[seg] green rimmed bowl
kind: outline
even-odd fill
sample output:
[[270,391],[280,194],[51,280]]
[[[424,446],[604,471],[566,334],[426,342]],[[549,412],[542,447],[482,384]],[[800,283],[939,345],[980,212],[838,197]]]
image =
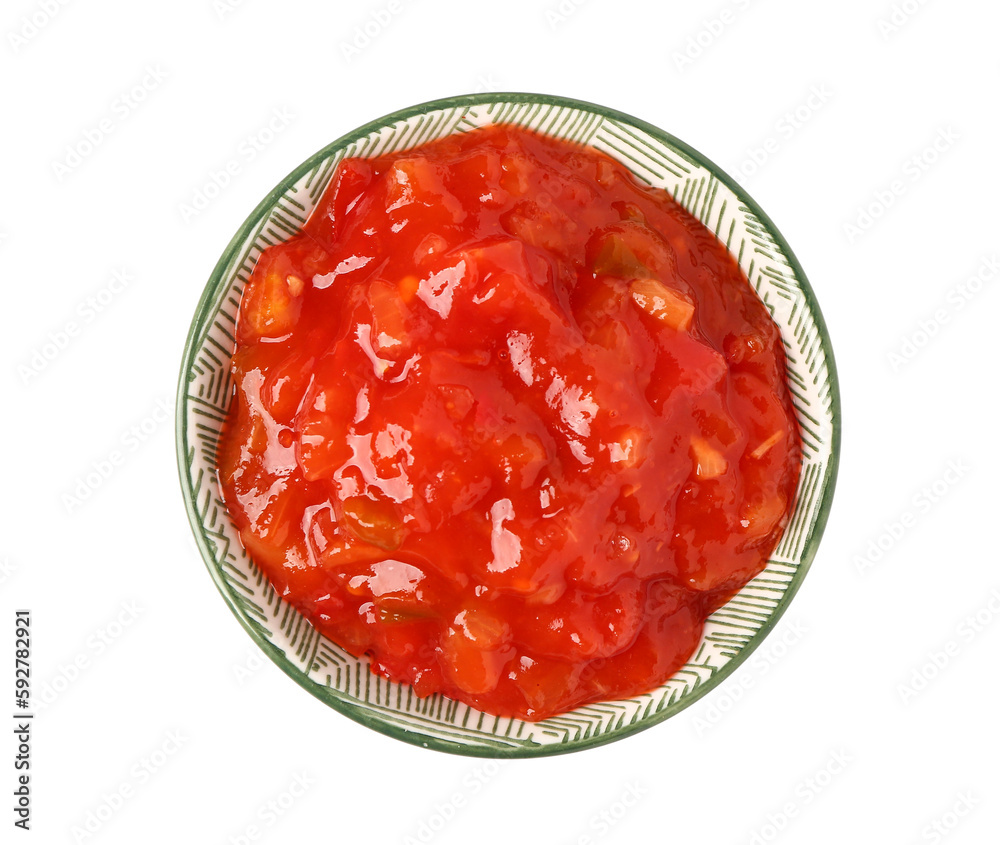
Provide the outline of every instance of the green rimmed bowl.
[[[732,673],[762,641],[789,604],[817,550],[831,504],[839,454],[839,395],[832,351],[822,316],[802,269],[777,229],[747,194],[712,162],[671,135],[625,114],[583,102],[532,94],[484,94],[437,101],[398,111],[344,136],[300,165],[259,204],[229,244],[213,272],[198,305],[184,352],[177,402],[177,450],[183,495],[198,547],[225,601],[261,649],[290,677],[329,706],[378,731],[424,747],[477,756],[535,756],[573,751],[612,741],[654,725],[690,705]],[[787,357],[789,383],[802,434],[804,464],[789,526],[764,570],[707,620],[701,643],[686,665],[665,684],[639,697],[591,704],[540,722],[494,717],[437,694],[420,700],[407,685],[391,682],[372,672],[366,659],[354,657],[324,637],[278,595],[243,548],[222,501],[214,470],[218,439],[232,393],[230,366],[240,294],[261,250],[296,234],[325,190],[339,161],[346,157],[373,157],[493,123],[517,124],[598,149],[624,163],[640,181],[665,189],[718,236],[735,257],[782,332]]]

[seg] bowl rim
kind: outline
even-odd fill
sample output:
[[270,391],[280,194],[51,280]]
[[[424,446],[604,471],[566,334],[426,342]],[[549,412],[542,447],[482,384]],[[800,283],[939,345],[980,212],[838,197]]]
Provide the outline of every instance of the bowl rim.
[[[188,521],[204,563],[228,607],[254,642],[282,671],[314,697],[361,725],[412,745],[465,756],[497,759],[551,756],[603,745],[631,736],[657,725],[698,701],[732,675],[760,645],[788,609],[816,555],[831,511],[839,468],[842,416],[839,380],[828,327],[805,272],[783,235],[755,200],[729,174],[702,153],[666,131],[628,113],[586,101],[554,95],[522,92],[486,92],[435,99],[394,111],[350,131],[317,151],[294,169],[259,202],[236,231],[211,272],[197,304],[185,342],[175,404],[175,442],[177,465]],[[819,501],[812,524],[808,528],[798,565],[773,611],[740,651],[698,686],[660,710],[594,736],[558,743],[505,747],[471,745],[409,730],[391,723],[341,697],[330,688],[311,679],[251,624],[236,602],[200,529],[202,525],[188,468],[188,376],[209,316],[207,307],[230,282],[227,272],[252,230],[267,218],[283,195],[320,162],[375,131],[426,112],[459,107],[484,106],[494,103],[530,103],[577,109],[636,127],[686,156],[731,190],[768,232],[793,271],[809,313],[815,323],[827,370],[831,414],[830,453],[825,472],[817,483]]]

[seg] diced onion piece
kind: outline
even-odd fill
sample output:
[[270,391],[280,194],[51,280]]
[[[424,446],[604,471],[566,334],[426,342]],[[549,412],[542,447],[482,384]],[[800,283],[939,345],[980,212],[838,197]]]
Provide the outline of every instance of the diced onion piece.
[[594,260],[593,271],[600,275],[608,275],[624,279],[641,279],[649,277],[650,269],[641,262],[627,242],[623,234],[616,232],[610,232],[600,240],[600,248]]
[[549,605],[556,601],[565,591],[565,586],[560,584],[550,584],[526,596],[525,601],[527,605]]
[[784,437],[785,432],[779,429],[761,443],[749,453],[750,457],[754,459],[760,459],[775,445]]
[[596,178],[597,183],[603,187],[608,187],[613,183],[615,175],[613,166],[606,160],[601,159],[597,161]]
[[300,313],[301,305],[295,290],[294,279],[301,283],[297,276],[287,276],[271,271],[266,274],[263,279],[255,280],[244,299],[241,315],[247,322],[246,330],[254,337],[279,337],[291,331]]
[[398,606],[394,603],[379,602],[377,608],[379,621],[383,624],[391,626],[407,624],[434,617],[430,612],[422,612],[421,605],[417,604],[405,606]]
[[363,541],[388,551],[393,551],[399,548],[403,538],[403,527],[394,506],[388,502],[376,502],[365,496],[354,496],[343,500],[343,513],[346,526],[354,536]]
[[398,288],[382,280],[375,280],[369,288],[368,295],[374,322],[373,338],[375,351],[381,354],[388,352],[399,352],[409,348],[409,334],[406,328],[405,306]]
[[574,229],[575,225],[571,218],[554,206],[543,207],[534,202],[526,202],[520,204],[501,218],[504,228],[520,241],[543,249],[560,250],[565,248],[566,233]]
[[510,629],[508,624],[498,617],[480,607],[459,615],[467,637],[477,644],[480,648],[487,649],[496,648],[506,644],[510,637]]
[[633,280],[629,285],[634,300],[640,308],[678,331],[686,331],[690,329],[694,312],[694,305],[677,291],[672,290],[658,280],[650,278]]
[[776,495],[762,500],[749,503],[744,507],[740,522],[748,538],[758,538],[769,535],[785,514],[787,503],[784,494],[779,491]]
[[721,452],[702,438],[691,438],[691,449],[696,464],[695,473],[698,478],[705,479],[716,478],[727,470],[728,464]]
[[436,233],[430,233],[423,238],[414,252],[414,259],[416,263],[421,264],[431,257],[435,257],[447,251],[448,247],[448,242],[444,237]]
[[501,621],[490,616],[480,608],[474,612],[466,610],[461,611],[446,631],[441,643],[442,669],[450,676],[453,683],[465,692],[475,695],[487,693],[496,687],[505,664],[514,654],[514,649],[507,644],[510,636],[509,627]]

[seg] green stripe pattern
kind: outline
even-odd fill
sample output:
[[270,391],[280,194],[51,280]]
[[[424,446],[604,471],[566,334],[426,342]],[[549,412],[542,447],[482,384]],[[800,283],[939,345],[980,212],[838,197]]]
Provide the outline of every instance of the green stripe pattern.
[[[509,99],[463,98],[389,122],[319,154],[255,222],[247,225],[217,269],[193,325],[179,396],[179,445],[182,480],[193,528],[209,568],[232,609],[266,652],[302,686],[352,718],[415,744],[480,756],[528,756],[583,748],[625,735],[659,721],[691,703],[733,670],[776,622],[812,558],[833,489],[839,409],[828,343],[807,283],[780,238],[730,179],[714,174],[705,161],[681,143],[625,116],[554,99],[521,95]],[[667,684],[633,699],[590,705],[537,724],[491,716],[437,695],[420,700],[409,687],[375,676],[366,660],[353,657],[323,637],[276,593],[243,549],[219,495],[214,470],[220,430],[232,390],[230,366],[238,301],[260,251],[297,233],[329,183],[339,161],[347,157],[374,157],[493,123],[516,124],[604,151],[627,166],[640,181],[666,189],[717,236],[737,259],[783,334],[788,361],[790,386],[803,436],[803,473],[790,523],[765,570],[708,620],[701,643],[689,662]]]

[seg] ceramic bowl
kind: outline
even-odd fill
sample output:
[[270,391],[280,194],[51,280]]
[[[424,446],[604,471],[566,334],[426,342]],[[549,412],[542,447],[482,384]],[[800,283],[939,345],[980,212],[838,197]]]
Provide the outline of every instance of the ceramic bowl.
[[[437,101],[398,111],[347,134],[301,164],[257,206],[229,244],[210,277],[197,308],[184,353],[177,405],[177,448],[183,495],[198,547],[224,600],[259,647],[293,680],[334,709],[381,732],[424,747],[477,756],[531,756],[573,751],[616,740],[666,720],[713,689],[751,654],[785,611],[814,557],[831,505],[839,451],[839,397],[831,345],[816,301],[800,265],[772,222],[736,182],[690,146],[645,122],[601,106],[554,97],[525,94],[487,94]],[[382,155],[490,123],[518,124],[603,151],[625,164],[640,181],[665,189],[707,226],[735,256],[783,334],[788,362],[788,378],[802,434],[804,465],[789,525],[765,569],[708,619],[700,645],[685,666],[664,685],[633,698],[591,704],[537,723],[491,716],[440,695],[419,699],[408,686],[388,681],[370,671],[367,660],[354,657],[324,637],[276,593],[243,548],[220,497],[215,471],[216,446],[232,393],[230,367],[235,322],[241,291],[261,249],[295,234],[325,190],[341,158]]]

